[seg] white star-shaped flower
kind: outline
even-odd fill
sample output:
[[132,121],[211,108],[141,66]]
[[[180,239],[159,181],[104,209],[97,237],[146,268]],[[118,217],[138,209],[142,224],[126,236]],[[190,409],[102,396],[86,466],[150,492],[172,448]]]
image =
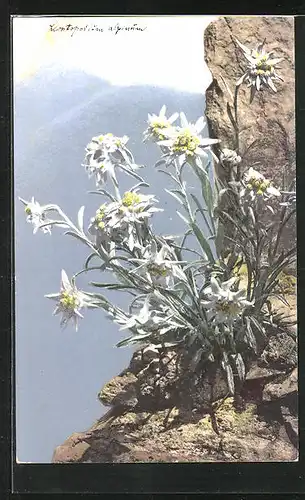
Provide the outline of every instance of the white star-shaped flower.
[[259,44],[256,49],[250,49],[235,39],[237,44],[241,49],[245,58],[247,59],[248,63],[246,71],[235,85],[239,86],[244,82],[248,82],[248,87],[252,87],[251,101],[253,98],[256,90],[258,91],[265,87],[270,87],[274,92],[278,92],[273,82],[275,80],[285,81],[276,72],[276,67],[284,58],[277,58],[273,59],[272,56],[273,52],[266,52],[264,49],[265,42]]

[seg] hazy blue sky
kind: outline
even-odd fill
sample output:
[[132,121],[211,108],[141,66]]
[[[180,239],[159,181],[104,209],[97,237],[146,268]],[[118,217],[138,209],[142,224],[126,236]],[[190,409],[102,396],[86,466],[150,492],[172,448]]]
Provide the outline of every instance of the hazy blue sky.
[[[72,432],[86,430],[105,410],[97,399],[97,394],[104,383],[126,366],[130,358],[130,350],[113,347],[122,336],[101,311],[87,312],[77,334],[71,326],[62,332],[59,326],[59,318],[51,316],[55,304],[43,296],[59,290],[61,268],[65,269],[69,275],[81,269],[88,253],[85,247],[55,228],[51,237],[40,233],[32,235],[32,227],[25,222],[24,207],[17,199],[18,195],[29,200],[33,195],[42,205],[54,201],[74,220],[81,205],[85,204],[85,219],[88,223],[102,200],[86,192],[95,187],[81,166],[85,147],[93,135],[109,132],[130,137],[129,145],[137,162],[147,165],[142,175],[151,186],[147,191],[156,195],[165,211],[162,215],[155,214],[153,225],[158,233],[180,234],[184,228],[175,213],[176,203],[163,190],[165,179],[152,168],[158,157],[158,148],[153,145],[143,146],[142,133],[146,126],[147,113],[158,112],[163,104],[167,104],[169,113],[183,110],[192,121],[204,112],[204,92],[210,78],[203,59],[203,33],[209,19],[204,16],[155,19],[139,18],[135,20],[123,18],[68,19],[75,24],[98,24],[106,29],[110,24],[131,25],[135,22],[146,27],[146,31],[114,34],[84,32],[71,35],[48,32],[49,18],[17,18],[14,22],[14,36],[15,192],[16,283],[17,458],[23,462],[50,462],[54,447],[63,442]],[[82,277],[77,284],[86,290],[88,279]],[[123,184],[130,187],[134,181],[126,177]],[[53,20],[52,23],[66,24],[67,20]],[[196,188],[190,175],[189,188]],[[125,299],[112,294],[114,301]],[[95,275],[89,279],[101,278]]]

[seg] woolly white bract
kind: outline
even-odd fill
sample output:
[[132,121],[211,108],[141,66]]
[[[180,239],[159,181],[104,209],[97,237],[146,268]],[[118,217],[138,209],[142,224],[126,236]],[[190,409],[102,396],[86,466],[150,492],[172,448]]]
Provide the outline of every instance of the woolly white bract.
[[132,154],[126,147],[126,145],[129,139],[127,136],[119,137],[114,136],[111,132],[106,134],[97,136],[92,138],[91,142],[87,145],[84,165],[89,177],[95,176],[97,186],[101,186],[106,183],[109,176],[111,180],[116,180],[115,168],[119,168],[132,175],[134,171],[140,167],[135,164]]
[[19,199],[25,206],[25,212],[27,215],[27,222],[31,223],[34,227],[33,226],[33,231],[34,235],[41,227],[42,232],[51,234],[51,227],[49,226],[42,227],[40,226],[48,221],[46,214],[48,211],[53,210],[53,205],[46,205],[42,206],[32,197],[31,201],[29,202],[19,197]]
[[241,49],[245,58],[247,59],[248,63],[247,70],[238,81],[235,85],[240,86],[244,81],[248,83],[248,87],[252,87],[254,93],[264,87],[270,87],[274,92],[278,92],[274,84],[273,80],[278,80],[285,81],[276,72],[276,67],[284,58],[277,58],[273,59],[272,56],[273,52],[266,52],[264,49],[264,42],[259,44],[256,49],[250,49],[235,39],[238,45]]
[[258,197],[268,200],[273,197],[277,197],[281,196],[280,191],[272,185],[272,181],[265,178],[263,174],[260,173],[251,167],[244,175],[243,180],[244,187],[242,188],[240,193],[241,197],[249,197],[252,201]]
[[130,259],[130,261],[140,265],[130,272],[135,273],[139,273],[145,276],[147,280],[154,284],[168,287],[174,285],[175,279],[179,281],[187,281],[187,278],[180,265],[188,262],[184,261],[178,261],[173,251],[168,245],[163,244],[158,252],[156,241],[152,241],[151,243],[141,250],[142,254],[142,258],[138,258]]
[[219,142],[219,139],[214,139],[202,137],[200,134],[206,127],[206,123],[203,117],[200,117],[195,124],[188,122],[184,113],[180,113],[180,127],[169,127],[162,130],[162,135],[166,138],[157,142],[164,150],[164,156],[168,157],[167,163],[170,163],[174,158],[178,158],[180,164],[186,161],[192,161],[198,158],[202,158],[206,161],[208,157],[206,150],[210,148],[210,146]]
[[245,308],[253,305],[253,303],[246,300],[245,296],[246,292],[242,289],[235,292],[231,290],[236,281],[236,278],[232,278],[226,282],[218,283],[216,279],[212,275],[210,286],[204,289],[204,294],[207,296],[208,300],[202,300],[201,303],[207,310],[208,319],[216,324],[223,323],[230,325],[241,315]]
[[165,139],[165,137],[163,133],[165,129],[169,129],[179,116],[180,115],[176,112],[168,118],[165,116],[166,111],[166,107],[167,106],[163,105],[158,115],[154,114],[148,114],[148,127],[144,133],[144,141],[151,140],[155,141],[159,141]]
[[132,251],[137,241],[142,224],[146,222],[155,213],[164,210],[153,206],[158,200],[152,195],[145,195],[138,193],[138,189],[126,192],[120,200],[107,204],[103,204],[98,210],[95,217],[90,220],[89,233],[96,235],[96,243],[97,247],[102,245],[106,248],[110,248],[114,251],[114,246],[110,243],[123,243],[127,242],[130,249]]
[[71,283],[65,271],[61,270],[61,285],[59,293],[45,295],[45,297],[58,301],[53,315],[62,314],[60,325],[65,328],[71,319],[75,326],[76,332],[78,329],[78,324],[79,318],[84,318],[80,311],[86,307],[96,307],[86,294],[76,288],[75,283]]

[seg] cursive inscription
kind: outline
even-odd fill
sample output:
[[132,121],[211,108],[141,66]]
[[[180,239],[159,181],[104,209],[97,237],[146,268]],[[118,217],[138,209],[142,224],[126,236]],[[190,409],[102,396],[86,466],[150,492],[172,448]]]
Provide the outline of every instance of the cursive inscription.
[[122,25],[118,23],[109,26],[105,28],[94,24],[87,24],[83,26],[79,26],[75,24],[68,23],[64,25],[54,24],[49,25],[49,31],[54,32],[69,32],[72,38],[75,33],[88,32],[100,32],[102,33],[107,31],[112,33],[116,35],[121,32],[143,32],[148,28],[145,26],[140,26],[136,23],[129,25]]

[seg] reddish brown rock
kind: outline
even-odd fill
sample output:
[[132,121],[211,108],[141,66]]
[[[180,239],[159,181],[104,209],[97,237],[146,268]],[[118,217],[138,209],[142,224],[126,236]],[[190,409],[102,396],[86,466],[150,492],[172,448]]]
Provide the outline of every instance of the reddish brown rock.
[[88,443],[82,440],[83,433],[73,433],[64,443],[56,448],[53,454],[52,461],[54,463],[81,462],[84,455],[90,446]]
[[[274,340],[266,351],[263,366],[254,365],[247,381],[248,386],[255,383],[259,386],[259,397],[253,397],[253,391],[246,394],[243,409],[238,412],[231,397],[222,401],[227,392],[227,385],[219,373],[212,400],[217,401],[215,413],[209,412],[206,403],[211,397],[210,383],[202,376],[195,384],[189,373],[177,371],[176,361],[169,352],[162,365],[155,365],[155,353],[135,353],[127,370],[111,380],[102,390],[99,397],[102,402],[113,407],[130,402],[130,410],[112,420],[96,423],[88,432],[72,435],[63,445],[56,448],[52,462],[122,463],[131,462],[241,462],[294,461],[298,459],[297,442],[297,414],[291,397],[296,386],[296,370],[290,379],[285,380],[285,395],[276,377],[296,365],[294,350],[289,346],[289,357],[283,349],[289,342],[283,342],[279,345]],[[272,91],[259,92],[249,106],[249,89],[241,87],[239,107],[242,125],[240,152],[246,165],[250,166],[252,161],[261,161],[259,170],[278,181],[283,168],[294,177],[294,102],[293,19],[282,17],[233,18],[228,17],[219,19],[208,27],[205,34],[205,57],[214,79],[207,92],[206,111],[211,135],[222,139],[222,147],[234,148],[234,139],[231,126],[226,112],[227,100],[223,76],[232,92],[245,67],[242,55],[233,42],[232,35],[237,37],[244,45],[255,46],[266,37],[266,50],[275,50],[277,57],[284,57],[281,73],[286,82],[278,84],[278,93],[273,95]],[[263,395],[273,389],[273,396],[261,404]],[[258,141],[248,150],[254,140]]]
[[263,401],[272,401],[278,399],[283,398],[289,395],[298,391],[298,378],[297,367],[292,372],[285,377],[275,381],[266,384],[264,388],[263,395]]
[[[254,167],[281,187],[284,172],[289,183],[295,179],[295,96],[294,92],[295,80],[294,55],[294,21],[292,17],[223,17],[210,24],[205,31],[204,41],[206,62],[212,74],[212,82],[206,92],[206,113],[211,137],[221,139],[220,148],[236,149],[234,130],[226,108],[229,102],[234,114],[233,102],[227,90],[226,84],[234,96],[236,83],[244,73],[247,62],[235,41],[235,37],[243,44],[250,48],[256,48],[259,43],[265,41],[265,50],[274,52],[274,57],[284,59],[279,65],[278,73],[285,80],[276,82],[277,94],[267,87],[256,93],[250,105],[250,90],[245,83],[239,87],[238,98],[238,111],[240,134],[239,153],[242,158],[241,169],[246,170],[255,163]],[[282,237],[283,248],[290,248],[296,234],[295,219],[292,218]],[[217,169],[219,176],[225,176],[224,172],[219,165]]]
[[[188,386],[189,398],[184,393],[183,380],[190,378],[190,374],[179,379],[173,365],[168,362],[162,380],[151,366],[151,359],[142,358],[141,354],[135,353],[127,370],[104,386],[99,396],[101,400],[115,408],[123,401],[129,401],[130,395],[138,401],[135,406],[124,413],[119,413],[113,420],[99,421],[85,433],[74,434],[61,446],[56,449],[53,456],[53,463],[74,462],[99,463],[154,462],[208,462],[231,461],[236,462],[293,461],[297,459],[297,439],[295,431],[297,416],[289,400],[285,400],[281,391],[279,406],[273,404],[277,401],[272,400],[272,407],[263,409],[269,415],[266,420],[259,406],[259,402],[250,397],[245,399],[242,410],[237,410],[233,398],[219,399],[214,406],[215,414],[204,403],[205,399],[202,394],[202,384],[192,382],[192,386]],[[159,382],[159,398],[151,391],[143,398],[147,388],[154,388],[153,377]],[[270,383],[270,376],[261,377],[262,382],[261,393],[266,384]],[[206,381],[206,395],[210,392]],[[286,392],[289,396],[291,389],[290,385]],[[272,370],[272,376],[278,376]],[[134,369],[133,375],[130,368]]]
[[[279,74],[284,78],[284,82],[277,82],[277,93],[267,89],[257,92],[250,106],[249,101],[250,91],[245,84],[240,86],[238,101],[238,108],[241,132],[240,139],[240,152],[242,156],[250,165],[251,161],[259,161],[261,165],[259,170],[280,182],[283,169],[290,171],[291,176],[295,176],[295,118],[294,85],[295,80],[294,67],[294,21],[292,17],[223,17],[210,24],[205,31],[204,43],[205,47],[205,59],[212,74],[213,81],[206,93],[206,114],[212,135],[222,140],[221,146],[234,149],[234,135],[231,123],[227,113],[227,103],[230,99],[223,78],[224,78],[233,95],[236,83],[243,73],[247,63],[242,52],[234,41],[234,37],[248,47],[253,48],[266,39],[266,51],[274,51],[276,57],[284,58],[280,65]],[[256,145],[248,151],[246,150],[254,141],[258,141]]]

